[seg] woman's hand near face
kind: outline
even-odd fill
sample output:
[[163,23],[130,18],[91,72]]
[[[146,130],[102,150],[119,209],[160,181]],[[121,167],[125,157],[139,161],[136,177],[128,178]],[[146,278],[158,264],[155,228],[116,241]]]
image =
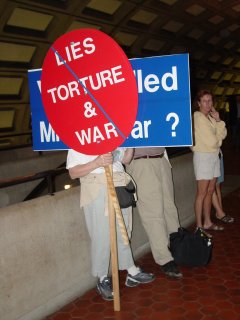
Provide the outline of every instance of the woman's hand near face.
[[220,121],[219,113],[218,113],[214,107],[212,107],[210,112],[210,116],[218,122],[219,121]]

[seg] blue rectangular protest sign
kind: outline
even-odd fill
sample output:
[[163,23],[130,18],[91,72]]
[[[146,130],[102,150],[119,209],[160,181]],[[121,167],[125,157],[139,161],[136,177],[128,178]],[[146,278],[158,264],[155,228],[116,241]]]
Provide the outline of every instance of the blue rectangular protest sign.
[[190,95],[189,72],[189,63],[188,54],[178,54],[180,55],[162,56],[148,58],[130,59],[134,71],[137,82],[139,99],[139,105],[137,119],[130,135],[123,145],[128,147],[132,146],[136,147],[149,146],[188,146],[192,145],[192,135],[191,116]]
[[[189,58],[188,54],[177,54],[174,55],[132,59],[130,61],[136,78],[139,98],[138,111],[136,121],[131,133],[122,146],[129,147],[160,146],[164,146],[168,147],[175,146],[192,146],[192,130],[189,75]],[[53,130],[46,117],[42,103],[41,94],[41,69],[36,70],[29,70],[30,101],[32,114],[33,150],[65,150],[69,148],[59,139]]]
[[42,102],[41,93],[41,75],[42,69],[36,69],[28,71],[28,76],[30,95],[31,114],[32,120],[32,126],[33,146],[33,150],[37,151],[52,150],[62,150],[69,149],[59,138],[55,133],[47,119],[43,106]]

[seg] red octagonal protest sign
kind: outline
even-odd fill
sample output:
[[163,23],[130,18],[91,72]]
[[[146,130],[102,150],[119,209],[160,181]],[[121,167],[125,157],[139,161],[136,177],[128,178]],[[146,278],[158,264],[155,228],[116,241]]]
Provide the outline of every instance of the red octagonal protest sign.
[[123,143],[130,133],[135,121],[137,113],[138,97],[136,81],[131,65],[123,51],[113,39],[101,31],[93,29],[80,29],[65,34],[57,39],[49,50],[44,60],[41,79],[41,86],[43,105],[49,122],[56,133],[68,147],[79,152],[91,155],[97,155],[112,151]]

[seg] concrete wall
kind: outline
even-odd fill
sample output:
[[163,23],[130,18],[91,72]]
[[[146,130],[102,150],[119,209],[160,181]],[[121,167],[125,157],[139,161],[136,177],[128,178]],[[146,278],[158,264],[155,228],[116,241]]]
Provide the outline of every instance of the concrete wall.
[[193,158],[192,152],[184,155],[176,157],[177,158],[170,159],[172,166],[173,177],[173,181],[175,193],[175,202],[177,206],[179,214],[179,218],[182,226],[188,226],[195,221],[194,208],[194,204],[196,189],[196,182],[194,174],[192,156]]
[[[0,209],[0,320],[39,320],[57,310],[96,285],[96,279],[91,276],[90,271],[89,248],[90,244],[83,215],[79,208],[79,186],[69,190],[57,192],[54,196],[44,196],[40,198],[22,203],[11,205]],[[192,166],[192,154],[188,154],[172,159],[174,183],[177,205],[182,225],[186,227],[194,221],[193,205],[195,192],[195,184]],[[150,250],[146,235],[139,220],[138,212],[134,210],[134,217],[132,247],[136,259]]]

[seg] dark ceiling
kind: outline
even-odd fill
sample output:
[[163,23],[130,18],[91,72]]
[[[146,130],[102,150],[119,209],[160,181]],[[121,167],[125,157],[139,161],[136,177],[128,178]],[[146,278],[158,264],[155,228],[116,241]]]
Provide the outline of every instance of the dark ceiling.
[[223,109],[227,96],[240,94],[240,0],[145,0],[1,0],[0,5],[1,18],[0,25],[0,150],[31,144],[31,120],[27,70],[41,68],[45,56],[52,43],[61,35],[71,30],[83,28],[96,28],[108,34],[120,44],[129,58],[174,54],[179,53],[189,53],[190,61],[190,75],[191,91],[193,95],[197,88],[203,87],[212,90],[217,97],[217,107]]

